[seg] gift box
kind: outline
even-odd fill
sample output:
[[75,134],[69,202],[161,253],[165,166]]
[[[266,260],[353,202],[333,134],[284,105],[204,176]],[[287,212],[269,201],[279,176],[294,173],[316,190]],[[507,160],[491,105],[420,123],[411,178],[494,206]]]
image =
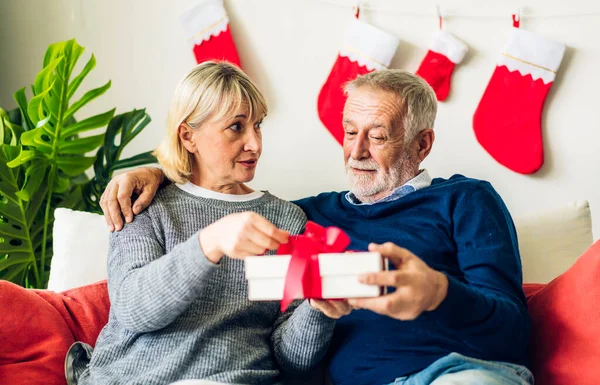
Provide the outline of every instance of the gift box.
[[250,300],[281,300],[281,312],[285,310],[294,299],[307,298],[324,299],[336,299],[379,296],[381,292],[379,287],[362,284],[357,280],[360,274],[382,271],[385,265],[379,253],[344,253],[351,242],[347,234],[337,227],[323,227],[312,221],[308,221],[303,234],[290,236],[288,243],[280,245],[275,257],[246,257],[245,261],[246,275]]
[[[291,299],[306,298],[340,299],[348,298],[375,297],[381,295],[381,287],[358,282],[358,275],[385,270],[385,264],[379,252],[351,252],[349,253],[323,253],[317,254],[312,262],[317,264],[318,276],[314,278],[319,280],[321,294],[317,296],[311,290],[315,287],[305,283],[303,290],[297,290]],[[245,273],[248,284],[248,297],[251,301],[274,300],[282,300],[284,296],[284,289],[292,255],[277,255],[273,256],[254,256],[245,258]]]

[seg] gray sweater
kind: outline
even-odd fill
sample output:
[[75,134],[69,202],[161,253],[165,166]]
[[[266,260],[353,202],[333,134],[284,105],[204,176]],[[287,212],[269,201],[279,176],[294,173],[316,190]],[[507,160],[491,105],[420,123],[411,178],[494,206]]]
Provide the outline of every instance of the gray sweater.
[[79,378],[78,384],[127,384],[162,385],[182,379],[203,379],[236,384],[270,384],[278,382],[280,368],[295,371],[307,371],[324,356],[333,332],[335,322],[310,306],[307,301],[297,301],[282,315],[277,302],[248,302],[243,261],[224,257],[218,265],[211,263],[202,253],[198,239],[199,230],[231,213],[253,211],[264,216],[278,227],[296,234],[302,231],[307,218],[299,208],[266,192],[262,197],[247,202],[230,202],[199,197],[183,191],[173,184],[159,191],[152,205],[122,230],[111,235],[108,263],[108,286],[111,303],[109,321],[100,334],[89,364]]

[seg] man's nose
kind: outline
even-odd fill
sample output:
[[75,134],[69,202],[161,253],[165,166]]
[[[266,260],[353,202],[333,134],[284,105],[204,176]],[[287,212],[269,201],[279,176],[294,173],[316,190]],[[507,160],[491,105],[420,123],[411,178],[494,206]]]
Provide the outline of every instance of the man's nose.
[[352,145],[351,154],[350,154],[353,159],[358,160],[367,158],[370,156],[369,149],[369,143],[368,138],[364,135],[359,134],[353,142]]

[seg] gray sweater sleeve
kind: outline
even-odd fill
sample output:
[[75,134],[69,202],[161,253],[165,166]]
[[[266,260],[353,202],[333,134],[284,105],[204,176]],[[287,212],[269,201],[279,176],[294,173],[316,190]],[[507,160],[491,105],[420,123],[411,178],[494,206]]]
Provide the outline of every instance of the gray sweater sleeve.
[[309,370],[319,362],[326,354],[333,332],[336,321],[328,317],[318,310],[311,307],[307,299],[303,301],[295,301],[276,321],[274,333],[272,335],[275,357],[282,368],[288,371],[304,372]]
[[132,223],[125,226],[122,231],[112,233],[110,239],[108,266],[108,286],[112,311],[119,322],[129,331],[139,333],[154,331],[165,327],[176,319],[202,291],[210,276],[219,266],[210,262],[203,254],[199,245],[198,232],[165,254],[164,248],[158,240],[152,224],[152,220],[147,210],[138,215]]

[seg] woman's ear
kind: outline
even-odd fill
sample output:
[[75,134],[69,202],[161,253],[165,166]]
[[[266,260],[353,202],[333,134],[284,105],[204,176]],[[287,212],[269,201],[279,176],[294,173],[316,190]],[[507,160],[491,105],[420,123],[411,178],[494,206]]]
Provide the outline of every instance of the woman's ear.
[[182,143],[187,150],[191,153],[195,153],[197,149],[194,140],[193,133],[194,133],[193,129],[186,124],[187,123],[182,123],[178,128],[178,135]]

